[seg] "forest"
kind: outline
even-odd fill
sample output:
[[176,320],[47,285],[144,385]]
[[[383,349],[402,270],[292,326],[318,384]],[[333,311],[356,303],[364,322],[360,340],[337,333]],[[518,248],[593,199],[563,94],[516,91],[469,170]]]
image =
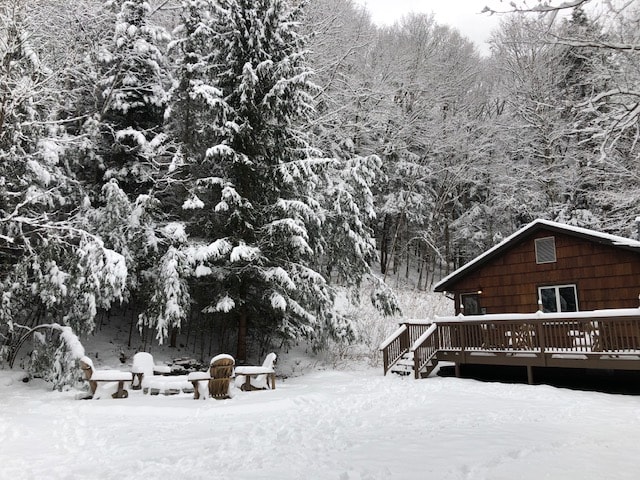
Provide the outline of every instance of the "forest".
[[71,9],[67,0],[0,0],[0,360],[12,362],[25,334],[42,325],[64,325],[79,335],[90,334],[104,317],[120,319],[131,331],[174,345],[177,333],[196,332],[214,349],[230,351],[241,360],[276,345],[303,339],[319,349],[329,341],[354,341],[353,319],[334,307],[343,296],[356,303],[364,291],[379,310],[389,315],[400,311],[392,288],[402,285],[421,291],[525,224],[539,217],[636,238],[639,223],[640,1],[514,2],[501,16],[500,26],[492,35],[490,56],[480,56],[475,45],[450,26],[440,25],[429,15],[412,15],[389,27],[374,26],[367,12],[349,0],[75,0]]

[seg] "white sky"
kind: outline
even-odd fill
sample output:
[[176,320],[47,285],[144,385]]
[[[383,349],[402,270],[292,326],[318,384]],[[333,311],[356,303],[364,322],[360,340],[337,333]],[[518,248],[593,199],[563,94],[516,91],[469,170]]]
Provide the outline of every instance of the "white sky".
[[488,54],[489,48],[486,43],[492,30],[498,26],[499,16],[479,13],[486,5],[505,8],[504,2],[502,6],[498,0],[355,0],[358,4],[366,6],[370,13],[373,21],[377,24],[382,25],[392,24],[410,12],[433,13],[437,22],[441,24],[447,24],[454,27],[475,43],[482,54]]

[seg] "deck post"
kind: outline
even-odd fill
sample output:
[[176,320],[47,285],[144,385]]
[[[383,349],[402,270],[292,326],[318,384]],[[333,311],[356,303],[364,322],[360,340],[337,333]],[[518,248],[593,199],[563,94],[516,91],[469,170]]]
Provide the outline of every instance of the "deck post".
[[533,385],[534,384],[533,379],[533,368],[530,364],[526,366],[527,370],[527,374],[528,382],[529,385]]
[[461,367],[460,363],[456,362],[455,365],[455,374],[456,378],[460,378],[461,376]]

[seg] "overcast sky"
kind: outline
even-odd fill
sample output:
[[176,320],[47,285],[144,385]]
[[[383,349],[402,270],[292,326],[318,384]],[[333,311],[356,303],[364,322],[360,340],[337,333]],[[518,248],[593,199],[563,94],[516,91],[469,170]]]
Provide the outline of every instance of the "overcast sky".
[[433,13],[437,22],[441,24],[447,24],[454,27],[477,45],[480,52],[486,55],[489,49],[485,42],[488,40],[490,32],[498,25],[499,19],[497,15],[479,14],[485,5],[504,8],[504,4],[500,4],[499,0],[356,0],[356,3],[366,6],[370,13],[373,21],[377,24],[392,24],[403,16],[411,12]]

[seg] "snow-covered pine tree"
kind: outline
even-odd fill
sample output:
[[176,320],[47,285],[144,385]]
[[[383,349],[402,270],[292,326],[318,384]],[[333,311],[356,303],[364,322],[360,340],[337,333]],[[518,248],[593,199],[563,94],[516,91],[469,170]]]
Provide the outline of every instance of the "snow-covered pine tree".
[[207,141],[209,136],[213,135],[220,109],[224,110],[225,105],[221,98],[222,93],[214,86],[216,81],[214,67],[211,57],[213,53],[213,0],[183,0],[181,4],[180,22],[172,34],[173,38],[168,47],[170,61],[174,66],[173,73],[174,83],[169,93],[170,105],[167,128],[171,131],[172,137],[179,147],[180,161],[186,157],[189,163],[193,157],[198,157],[196,161],[201,161],[208,146]]
[[151,9],[147,0],[110,0],[109,2],[117,11],[112,43],[104,48],[100,54],[99,104],[96,118],[99,132],[98,158],[102,158],[102,179],[98,179],[98,184],[113,178],[117,179],[121,187],[132,198],[141,193],[147,193],[152,186],[161,162],[161,150],[164,140],[162,129],[166,105],[167,69],[162,48],[170,38],[165,30],[152,24],[150,17]]
[[56,97],[52,72],[43,65],[30,42],[30,36],[25,26],[21,0],[13,0],[0,6],[0,132],[0,343],[3,355],[10,355],[18,345],[18,326],[30,328],[41,323],[53,321],[70,326],[77,332],[91,332],[97,308],[109,306],[113,300],[121,298],[127,273],[122,255],[104,247],[103,242],[84,228],[84,211],[86,207],[84,193],[66,167],[64,160],[65,151],[50,120]]
[[[302,127],[313,110],[312,93],[315,89],[305,59],[304,39],[298,32],[299,4],[279,0],[224,0],[216,2],[190,0],[183,2],[183,22],[173,46],[180,46],[181,58],[175,61],[180,66],[171,106],[170,124],[174,139],[180,142],[184,164],[177,175],[186,188],[182,216],[191,239],[181,260],[172,249],[170,253],[175,260],[186,262],[194,286],[206,287],[206,302],[198,307],[215,317],[231,316],[238,324],[237,358],[246,360],[248,331],[291,341],[305,337],[315,341],[329,337],[349,339],[354,333],[348,320],[334,312],[335,293],[320,270],[320,257],[329,253],[324,233],[325,210],[315,198],[322,180],[314,168],[331,162],[319,159]],[[340,255],[359,255],[365,265],[370,259],[371,240],[365,227],[361,232],[361,249],[342,250]],[[143,315],[140,320],[161,330],[166,323],[157,315]],[[356,209],[344,211],[345,223],[355,222]],[[174,282],[171,298],[180,298],[181,287]],[[194,136],[188,132],[187,122],[195,122]],[[202,114],[208,114],[209,124],[202,124]],[[168,298],[166,294],[157,294],[156,299]],[[151,307],[150,312],[164,310]],[[342,264],[336,263],[342,273]]]
[[[166,171],[166,188],[161,192],[155,192],[155,197],[160,200],[163,210],[181,221],[183,208],[187,211],[205,206],[197,196],[196,180],[212,176],[214,168],[213,164],[206,160],[206,152],[211,142],[224,135],[224,115],[228,109],[216,85],[215,72],[211,57],[213,48],[212,14],[215,6],[213,0],[182,0],[178,24],[173,33],[173,38],[168,47],[170,61],[174,68],[172,73],[173,83],[168,95],[167,121],[165,126],[173,153],[172,159]],[[187,279],[201,276],[202,269],[193,269],[184,250],[186,238],[184,223],[170,222],[160,231],[162,244],[169,247],[147,277],[152,279],[149,303],[139,318],[140,327],[150,326],[156,329],[158,342],[162,343],[169,332],[180,328],[190,311],[191,296]]]
[[112,12],[112,39],[101,39],[103,44],[96,49],[94,72],[89,62],[95,57],[89,55],[87,69],[97,76],[96,110],[84,123],[75,156],[78,160],[76,167],[84,185],[91,193],[91,201],[95,207],[87,211],[86,227],[100,236],[106,246],[121,253],[125,257],[128,274],[124,298],[128,308],[137,314],[141,312],[153,291],[154,278],[150,270],[155,267],[163,249],[161,236],[156,224],[159,214],[153,190],[161,190],[166,186],[164,177],[170,157],[166,156],[165,136],[163,130],[167,100],[165,88],[169,86],[169,76],[163,51],[170,37],[165,30],[152,23],[150,3],[143,0],[109,0],[104,6]]

